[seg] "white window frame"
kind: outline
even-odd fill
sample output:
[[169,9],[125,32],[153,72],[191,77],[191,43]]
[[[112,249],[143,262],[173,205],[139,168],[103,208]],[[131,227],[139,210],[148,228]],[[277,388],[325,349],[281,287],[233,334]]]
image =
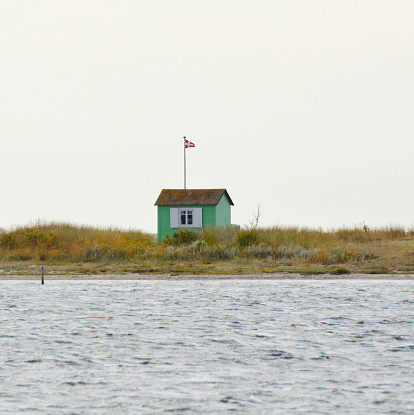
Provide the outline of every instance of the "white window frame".
[[182,227],[193,227],[193,209],[187,208],[182,208],[180,209],[179,210],[179,226]]
[[170,228],[202,228],[202,208],[184,207],[178,208],[170,208]]

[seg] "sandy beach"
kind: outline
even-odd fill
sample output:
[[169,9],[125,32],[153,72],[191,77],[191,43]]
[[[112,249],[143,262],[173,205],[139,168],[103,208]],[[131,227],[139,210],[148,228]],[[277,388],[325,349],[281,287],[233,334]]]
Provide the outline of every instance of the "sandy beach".
[[[45,284],[47,281],[66,280],[172,280],[233,280],[237,279],[242,280],[250,280],[254,279],[261,280],[337,280],[348,279],[371,280],[414,280],[414,274],[345,274],[341,275],[323,274],[307,275],[291,273],[276,273],[272,274],[220,274],[194,275],[188,274],[184,275],[178,274],[161,274],[157,275],[147,274],[106,274],[105,276],[96,274],[86,275],[58,275],[60,274],[45,275]],[[0,275],[0,281],[19,280],[24,281],[41,280],[41,276],[31,275]]]

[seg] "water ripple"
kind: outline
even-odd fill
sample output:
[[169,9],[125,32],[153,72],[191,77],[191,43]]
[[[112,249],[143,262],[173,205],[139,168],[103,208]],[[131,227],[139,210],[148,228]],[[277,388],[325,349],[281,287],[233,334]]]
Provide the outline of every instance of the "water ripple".
[[0,414],[28,413],[45,414],[145,414],[178,413],[205,414],[210,413],[265,414],[284,413],[295,414],[414,413],[414,336],[413,285],[411,281],[239,281],[56,281],[41,285],[24,281],[0,281],[2,301],[0,312]]

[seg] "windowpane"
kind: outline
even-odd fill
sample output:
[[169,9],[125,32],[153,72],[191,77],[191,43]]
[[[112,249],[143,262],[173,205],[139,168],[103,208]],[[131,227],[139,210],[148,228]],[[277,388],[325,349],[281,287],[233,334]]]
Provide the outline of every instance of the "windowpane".
[[180,213],[181,226],[182,225],[186,225],[186,212],[185,210],[181,210]]
[[177,227],[200,227],[202,226],[198,225],[195,224],[200,222],[201,225],[200,218],[201,218],[200,213],[201,208],[192,208],[188,209],[184,208],[177,208],[178,220]]

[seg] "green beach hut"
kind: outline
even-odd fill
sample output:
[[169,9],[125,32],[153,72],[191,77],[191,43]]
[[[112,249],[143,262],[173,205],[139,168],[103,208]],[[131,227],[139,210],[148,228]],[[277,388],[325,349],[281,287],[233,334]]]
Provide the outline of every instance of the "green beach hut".
[[167,235],[171,236],[180,229],[196,230],[201,229],[207,226],[222,226],[231,224],[231,208],[234,204],[231,199],[226,189],[163,189],[155,203],[158,208],[158,242],[162,242]]

